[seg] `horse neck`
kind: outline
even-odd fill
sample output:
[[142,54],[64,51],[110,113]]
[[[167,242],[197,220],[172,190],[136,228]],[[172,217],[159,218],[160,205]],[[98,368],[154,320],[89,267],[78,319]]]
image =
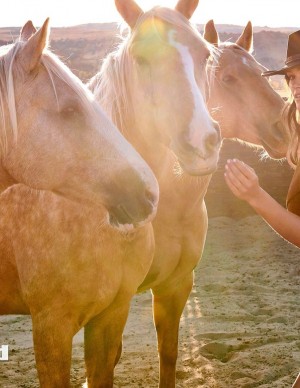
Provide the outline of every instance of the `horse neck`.
[[2,160],[0,163],[0,194],[9,187],[17,183],[11,176],[7,171],[3,164]]
[[[158,181],[160,190],[160,202],[162,202],[174,212],[180,213],[185,211],[194,203],[202,201],[207,190],[211,175],[202,177],[193,177],[181,172],[177,173],[176,170],[180,170],[176,156],[166,145],[154,140],[149,145],[140,132],[137,124],[132,120],[126,119],[123,123],[123,134],[126,138],[134,147],[151,168],[155,175]],[[185,195],[188,191],[189,195]]]
[[[152,169],[158,181],[164,182],[165,177],[172,173],[174,165],[176,161],[174,154],[163,144],[158,141],[154,140],[150,142],[145,139],[142,134],[138,125],[133,118],[127,117],[123,122],[123,129],[122,133],[126,138],[133,146]],[[120,129],[118,120],[116,123]]]
[[7,102],[3,100],[0,100],[1,105],[0,106],[0,139],[0,193],[17,182],[9,173],[7,163],[8,163],[8,159],[7,155],[12,151],[13,144],[13,140],[11,137],[12,129],[6,125],[10,123],[10,119],[7,106]]

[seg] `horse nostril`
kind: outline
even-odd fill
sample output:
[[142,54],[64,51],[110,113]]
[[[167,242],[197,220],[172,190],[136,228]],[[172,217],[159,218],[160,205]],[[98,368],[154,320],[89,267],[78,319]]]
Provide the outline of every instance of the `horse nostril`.
[[220,127],[218,123],[219,122],[213,121],[213,126],[215,130],[216,130],[219,135],[220,133]]
[[157,196],[153,191],[148,188],[146,188],[145,191],[145,197],[152,205],[156,205],[157,201]]
[[219,131],[217,131],[215,132],[210,134],[206,137],[205,141],[205,145],[206,149],[210,151],[214,151],[218,146],[220,142],[220,135]]

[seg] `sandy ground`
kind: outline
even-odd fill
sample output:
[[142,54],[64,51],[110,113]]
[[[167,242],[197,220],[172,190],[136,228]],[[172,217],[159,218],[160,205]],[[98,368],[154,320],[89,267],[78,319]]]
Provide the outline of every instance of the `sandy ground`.
[[[300,368],[300,251],[284,242],[256,216],[236,220],[226,217],[211,218],[205,252],[195,274],[195,284],[181,320],[179,356],[177,370],[177,387],[235,388],[248,387],[279,388],[290,387]],[[151,316],[151,293],[145,293],[134,297],[129,319],[125,330],[123,355],[115,372],[115,387],[125,387],[130,388],[141,387],[148,388],[157,387],[158,379],[158,359],[156,349],[156,339]],[[10,348],[9,362],[0,362],[0,388],[24,387],[38,387],[31,337],[31,323],[29,317],[19,316],[0,317],[0,344],[9,344]],[[82,337],[81,331],[74,339],[72,374],[73,387],[80,387],[84,381],[84,371]]]

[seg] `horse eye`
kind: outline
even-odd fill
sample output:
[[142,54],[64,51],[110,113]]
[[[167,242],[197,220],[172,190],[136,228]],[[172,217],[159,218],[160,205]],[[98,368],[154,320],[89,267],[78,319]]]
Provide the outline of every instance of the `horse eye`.
[[73,107],[66,107],[68,108],[64,108],[61,112],[61,114],[68,116],[70,116],[76,113],[77,112],[75,108]]
[[225,83],[232,83],[236,80],[235,79],[234,77],[230,75],[227,75],[223,77],[222,81]]
[[142,57],[136,57],[136,59],[135,59],[137,64],[140,66],[144,66],[148,65],[148,63],[146,59]]
[[69,107],[65,109],[65,112],[70,113],[74,113],[75,112],[75,108],[71,107]]

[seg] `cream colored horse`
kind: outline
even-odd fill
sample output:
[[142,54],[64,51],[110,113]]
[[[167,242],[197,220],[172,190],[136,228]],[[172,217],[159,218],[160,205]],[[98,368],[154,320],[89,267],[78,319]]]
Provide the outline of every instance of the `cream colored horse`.
[[[52,171],[53,176],[60,175],[66,180],[65,170],[69,167],[74,182],[81,179],[82,195],[87,192],[88,183],[92,182],[94,186],[101,195],[101,202],[94,206],[87,201],[79,203],[54,194],[48,191],[37,191],[20,184],[8,188],[0,197],[0,314],[30,314],[32,318],[35,356],[40,384],[43,388],[66,388],[70,386],[70,370],[73,335],[85,325],[85,355],[89,373],[93,373],[95,379],[90,386],[112,387],[114,366],[128,312],[130,300],[147,273],[152,262],[154,247],[152,227],[150,223],[155,214],[158,200],[158,188],[156,179],[147,165],[117,131],[79,81],[75,80],[57,58],[48,52],[40,52],[40,64],[35,71],[35,80],[39,80],[39,72],[42,72],[42,84],[35,85],[37,91],[33,117],[28,121],[37,137],[40,119],[40,109],[47,118],[51,126],[65,131],[70,149],[67,160],[62,156],[64,163],[59,170]],[[19,118],[17,146],[21,146],[22,135],[21,130],[29,113],[24,109],[22,118],[17,104],[16,113]],[[35,40],[38,35],[30,22],[23,29],[23,39]],[[98,149],[97,163],[92,170],[88,170],[83,162],[89,163],[95,156],[86,146],[86,142]],[[34,152],[38,143],[31,134],[24,160],[30,159],[30,149]],[[74,185],[60,187],[60,191],[68,189],[69,196],[74,198]],[[47,139],[51,148],[53,132],[48,136],[41,132],[39,137]],[[58,142],[63,152],[63,138],[57,130]],[[35,156],[43,165],[43,154],[40,150]],[[51,63],[51,72],[46,72],[44,63]],[[77,136],[79,149],[74,149],[73,144]],[[45,182],[52,177],[49,171],[44,178]],[[15,88],[21,94],[19,85],[15,81]],[[49,29],[46,23],[41,29]],[[108,222],[118,227],[113,229]],[[94,135],[93,130],[98,134],[99,139]],[[18,60],[18,50],[14,61]],[[111,214],[108,221],[107,210]],[[60,128],[63,122],[66,128]],[[73,162],[77,157],[80,162]]]
[[137,223],[144,220],[153,213],[152,199],[157,200],[157,187],[155,179],[151,171],[129,143],[125,140],[99,107],[91,93],[87,89],[58,58],[46,49],[49,31],[48,19],[37,33],[30,21],[22,29],[19,40],[14,44],[1,47],[0,52],[0,191],[15,183],[21,182],[33,188],[46,189],[69,198],[96,205],[104,205],[110,212],[112,223]]
[[211,61],[210,71],[210,93],[208,104],[211,114],[220,124],[221,133],[223,138],[236,138],[251,144],[262,146],[272,158],[282,158],[286,156],[290,138],[281,121],[281,115],[284,105],[284,101],[272,88],[266,79],[260,75],[265,69],[251,54],[253,42],[253,34],[251,22],[248,23],[243,32],[235,43],[228,42],[221,43],[212,19],[206,25],[204,31],[204,38],[219,49],[218,63]]
[[[208,46],[199,34],[188,21],[199,2],[188,0],[179,1],[175,10],[157,7],[148,12],[144,13],[134,1],[116,0],[116,6],[131,28],[130,34],[117,51],[109,55],[104,61],[101,71],[91,81],[89,85],[99,102],[122,130],[125,136],[136,148],[154,171],[160,187],[160,197],[157,215],[153,222],[155,238],[155,254],[153,262],[145,280],[139,287],[139,292],[151,288],[153,292],[153,307],[160,359],[160,387],[175,387],[175,367],[177,355],[178,332],[179,320],[193,284],[193,270],[201,257],[207,230],[207,217],[204,198],[212,173],[216,167],[220,142],[218,126],[210,119],[205,103],[205,97],[208,91],[206,68],[208,58],[217,54],[212,46]],[[91,386],[96,386],[98,368],[96,346],[87,364],[88,380]],[[147,252],[143,249],[140,253],[142,258]]]
[[[196,32],[192,32],[187,18],[191,16],[198,2],[185,0],[178,1],[175,12],[164,8],[155,8],[145,14],[133,0],[127,1],[116,0],[117,8],[132,29],[129,36],[116,52],[109,55],[104,62],[101,71],[91,80],[90,85],[100,103],[120,127],[127,138],[137,149],[153,169],[158,180],[160,188],[160,198],[157,216],[153,222],[155,241],[155,253],[152,265],[144,281],[139,287],[139,291],[152,288],[154,318],[157,334],[160,363],[160,388],[174,387],[178,340],[178,331],[180,318],[193,284],[193,270],[201,257],[207,230],[207,217],[204,198],[211,176],[193,177],[187,176],[196,171],[188,168],[177,151],[183,149],[192,151],[196,146],[185,147],[187,140],[191,143],[192,139],[207,139],[206,130],[201,121],[194,127],[195,118],[203,114],[204,109],[195,98],[199,95],[198,87],[205,82],[205,47]],[[222,100],[217,100],[214,88],[219,87],[216,81],[211,88],[211,106],[218,107],[225,136],[231,136],[229,123],[233,125],[235,133],[242,139],[265,145],[282,156],[282,142],[284,138],[277,130],[273,136],[270,130],[273,124],[279,129],[278,123],[283,102],[265,81],[260,79],[261,68],[247,52],[240,46],[234,45],[243,66],[243,72],[247,71],[255,85],[261,85],[259,90],[262,95],[256,98],[269,112],[254,115],[255,125],[251,114],[246,114],[240,126],[230,118],[237,110],[231,106],[229,111],[225,108],[227,97],[234,101],[230,91],[222,94]],[[96,377],[96,352],[95,361],[88,369],[88,377],[92,387]],[[247,104],[250,112],[253,104],[258,108],[253,98],[256,93],[249,82],[245,85],[252,98]],[[221,60],[218,66],[213,54],[212,61],[220,72],[226,62]],[[177,164],[178,160],[184,172],[176,177]],[[248,128],[256,134],[251,137],[249,132],[237,132],[241,128]],[[241,35],[240,44],[249,38],[247,31]],[[193,127],[199,133],[192,136],[187,134]],[[214,142],[210,141],[205,143],[211,148]],[[182,88],[190,82],[189,90]],[[177,148],[171,147],[175,143],[179,144]],[[204,171],[198,168],[199,175]]]

